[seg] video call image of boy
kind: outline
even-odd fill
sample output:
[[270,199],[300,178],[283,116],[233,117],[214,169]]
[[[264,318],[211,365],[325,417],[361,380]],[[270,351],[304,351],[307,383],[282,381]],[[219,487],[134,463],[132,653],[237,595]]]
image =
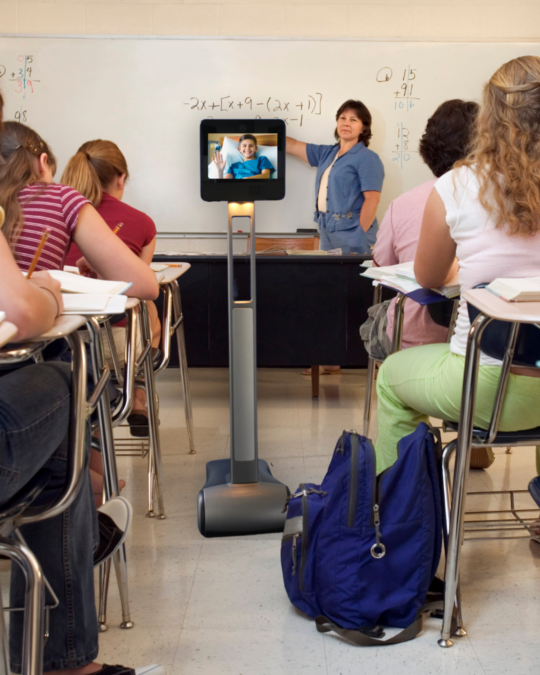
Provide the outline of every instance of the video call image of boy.
[[242,160],[228,166],[225,158],[221,152],[216,152],[213,159],[218,171],[218,178],[233,179],[270,179],[275,168],[267,157],[263,156],[257,158],[256,154],[258,147],[256,137],[250,134],[246,134],[240,137],[238,149],[242,156]]

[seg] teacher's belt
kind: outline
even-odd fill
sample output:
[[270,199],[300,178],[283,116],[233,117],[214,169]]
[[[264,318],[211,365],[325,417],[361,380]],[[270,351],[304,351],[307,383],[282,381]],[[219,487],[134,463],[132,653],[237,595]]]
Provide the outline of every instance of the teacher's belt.
[[351,229],[359,224],[360,211],[350,211],[345,213],[333,212],[325,212],[315,211],[314,217],[314,221],[325,228],[330,231]]

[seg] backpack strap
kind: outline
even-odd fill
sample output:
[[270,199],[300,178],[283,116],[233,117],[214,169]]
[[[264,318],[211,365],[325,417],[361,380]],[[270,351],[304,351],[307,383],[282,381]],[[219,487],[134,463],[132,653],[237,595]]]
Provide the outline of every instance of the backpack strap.
[[[415,621],[397,634],[392,637],[385,640],[373,637],[359,630],[343,629],[332,622],[327,618],[319,615],[316,619],[316,627],[318,632],[325,633],[333,631],[352,644],[359,646],[382,646],[398,644],[414,639],[422,631],[422,616],[420,613]],[[384,636],[383,632],[380,636]]]
[[[397,644],[409,641],[417,637],[422,630],[423,624],[423,613],[427,612],[431,612],[442,609],[443,605],[443,599],[437,594],[433,594],[430,602],[428,602],[418,610],[416,619],[407,627],[392,637],[385,640],[381,639],[385,634],[372,629],[362,630],[343,629],[325,616],[319,616],[315,619],[317,631],[321,633],[334,632],[349,642],[357,646],[384,646]],[[455,610],[452,619],[452,634],[455,632],[457,625]]]

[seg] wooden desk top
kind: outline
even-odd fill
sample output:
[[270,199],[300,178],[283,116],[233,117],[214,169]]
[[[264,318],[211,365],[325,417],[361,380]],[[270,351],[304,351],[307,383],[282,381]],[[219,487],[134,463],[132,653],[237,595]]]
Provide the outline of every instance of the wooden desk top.
[[540,302],[508,302],[504,300],[485,289],[473,289],[464,292],[462,296],[468,302],[480,310],[484,314],[495,319],[512,322],[531,323],[540,323]]

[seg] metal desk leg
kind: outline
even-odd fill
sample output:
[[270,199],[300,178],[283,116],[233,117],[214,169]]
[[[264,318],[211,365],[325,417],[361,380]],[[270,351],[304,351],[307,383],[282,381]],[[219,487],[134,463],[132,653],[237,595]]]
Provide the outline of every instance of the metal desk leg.
[[7,557],[20,566],[24,574],[26,586],[25,599],[22,656],[22,666],[21,671],[22,675],[42,675],[43,669],[43,658],[45,627],[44,615],[45,609],[44,601],[45,591],[44,579],[40,565],[34,555],[27,546],[11,539],[0,538],[1,550],[2,555]]
[[[110,403],[108,390],[106,387],[98,403],[98,414],[104,472],[104,489],[105,499],[108,500],[119,495],[116,460],[115,456]],[[132,628],[134,624],[130,616],[127,574],[127,563],[125,549],[125,543],[114,555],[114,559],[122,608],[122,619],[121,628]],[[98,381],[101,374],[107,367],[105,360],[99,323],[93,316],[86,324],[91,337],[90,344],[94,382]],[[106,626],[106,616],[103,616],[103,622],[102,626]],[[99,591],[106,594],[107,589],[103,587]]]
[[453,485],[445,576],[445,592],[444,615],[439,647],[452,647],[452,622],[456,595],[458,590],[460,557],[463,534],[465,510],[465,503],[470,462],[476,388],[477,384],[481,336],[490,319],[480,313],[472,323],[469,333],[464,373],[463,388],[457,444],[457,454]]
[[363,434],[364,436],[368,437],[369,433],[371,414],[371,410],[372,392],[374,383],[375,371],[375,360],[370,357],[368,359],[368,365],[366,379],[365,401],[364,406],[364,411]]
[[180,290],[176,279],[171,284],[174,313],[174,323],[172,329],[176,332],[179,360],[183,386],[185,417],[188,435],[190,450],[189,454],[195,454],[193,427],[191,398],[188,367],[185,345],[185,339]]
[[[163,490],[163,482],[159,427],[158,399],[157,398],[151,349],[148,350],[143,362],[143,369],[145,382],[149,423],[149,469],[148,473],[149,507],[147,517],[155,517],[154,494],[157,494],[158,511],[157,516],[160,520],[166,518],[164,507]],[[141,301],[140,306],[141,330],[143,350],[151,343],[152,336],[149,321],[147,305],[146,301]]]

